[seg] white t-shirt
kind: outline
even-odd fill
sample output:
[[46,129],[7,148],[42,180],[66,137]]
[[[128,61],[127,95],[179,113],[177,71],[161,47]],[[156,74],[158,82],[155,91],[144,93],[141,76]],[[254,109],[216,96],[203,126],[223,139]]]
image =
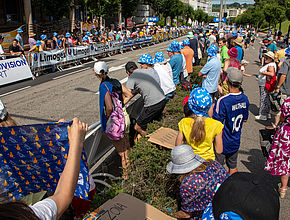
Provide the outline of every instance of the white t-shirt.
[[0,45],[0,55],[4,54],[4,51],[1,44]]
[[185,78],[189,75],[188,74],[186,67],[186,60],[184,55],[182,53],[183,61],[183,65],[182,66],[184,78]]
[[164,95],[166,95],[176,90],[176,89],[175,85],[171,76],[172,75],[172,71],[171,69],[171,74],[168,70],[168,66],[163,64],[157,63],[154,66],[154,68],[158,74],[160,79],[160,85],[164,93]]
[[57,206],[55,202],[51,199],[47,198],[43,200],[36,203],[32,206],[30,206],[30,207],[36,215],[40,220],[56,220],[57,216]]
[[267,64],[260,69],[259,71],[258,82],[259,86],[265,86],[266,80],[266,75],[265,75],[261,73],[265,71],[269,68],[267,67],[273,66],[275,70],[276,73],[276,65],[273,61],[272,63]]

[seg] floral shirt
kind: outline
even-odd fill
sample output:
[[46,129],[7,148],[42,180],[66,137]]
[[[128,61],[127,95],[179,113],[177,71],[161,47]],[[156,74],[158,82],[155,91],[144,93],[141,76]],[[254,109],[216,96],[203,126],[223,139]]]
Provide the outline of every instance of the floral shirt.
[[229,175],[222,165],[215,161],[202,172],[189,175],[184,178],[180,186],[180,196],[182,200],[181,203],[181,210],[187,213],[197,213],[206,209],[207,205],[211,202],[216,190],[218,184],[222,184],[223,182]]

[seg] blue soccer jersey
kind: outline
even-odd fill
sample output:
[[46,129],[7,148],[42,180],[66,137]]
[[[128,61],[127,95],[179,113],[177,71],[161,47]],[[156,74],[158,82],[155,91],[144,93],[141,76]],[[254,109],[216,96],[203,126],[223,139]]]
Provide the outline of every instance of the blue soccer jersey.
[[217,102],[215,106],[214,111],[213,118],[219,121],[224,124],[223,137],[222,135],[223,143],[223,154],[227,154],[232,153],[238,151],[240,144],[241,131],[244,120],[248,120],[249,108],[249,102],[247,96],[242,93],[231,93],[227,95],[220,98]]

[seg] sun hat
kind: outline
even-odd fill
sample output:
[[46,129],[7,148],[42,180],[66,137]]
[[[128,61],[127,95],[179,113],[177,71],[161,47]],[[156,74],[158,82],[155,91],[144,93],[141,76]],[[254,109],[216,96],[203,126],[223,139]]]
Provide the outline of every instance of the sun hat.
[[185,39],[185,41],[184,39],[182,43],[185,47],[186,46],[190,45],[190,43],[189,39]]
[[142,56],[141,54],[140,60],[139,58],[138,63],[148,64],[151,65],[155,64],[154,60],[153,60],[151,55],[147,54],[143,54]]
[[54,38],[55,37],[58,35],[55,31],[53,34]]
[[41,41],[37,40],[36,42],[36,46],[40,46],[42,44]]
[[269,57],[273,60],[275,60],[275,55],[272,51],[268,51],[268,52],[263,54],[263,56],[265,56]]
[[180,46],[179,42],[175,41],[173,41],[170,45],[173,53],[174,52],[180,52],[181,49]]
[[88,36],[86,35],[85,35],[82,40],[84,42],[88,40]]
[[217,55],[217,47],[215,45],[211,45],[209,48],[208,47],[206,51],[208,55],[212,57]]
[[232,48],[227,51],[229,52],[227,52],[229,56],[233,58],[237,58],[238,54],[238,50],[234,47],[232,47]]
[[86,35],[90,36],[88,35],[92,34],[88,31],[87,33],[86,31]]
[[271,37],[268,38],[269,41],[273,41],[273,38]]
[[167,49],[167,51],[172,52],[173,52],[173,49],[171,43]]
[[108,72],[108,67],[106,63],[107,62],[101,61],[97,62],[94,64],[94,72],[99,75],[103,74],[107,74]]
[[157,52],[155,55],[155,57],[154,62],[157,63],[161,63],[165,61],[166,61],[162,52]]
[[98,35],[98,32],[97,31],[93,34]]
[[212,201],[204,212],[202,219],[213,220],[215,219],[240,220],[260,219],[267,220],[279,219],[279,213],[280,207],[279,194],[271,182],[267,180],[265,176],[254,173],[238,172],[227,178],[221,185],[214,196]]
[[168,163],[166,168],[169,173],[174,174],[183,174],[187,173],[200,166],[205,160],[201,157],[193,152],[193,150],[191,146],[187,145],[180,145],[175,147],[174,147],[171,152],[171,161]]
[[185,37],[192,38],[194,37],[193,32],[188,32],[187,36]]
[[23,31],[20,27],[17,31],[17,33],[23,33]]
[[286,55],[290,56],[290,45],[285,51]]
[[243,73],[237,68],[233,67],[229,67],[226,71],[228,80],[232,83],[242,83],[243,81]]
[[233,31],[232,34],[232,36],[237,36],[237,31]]
[[41,39],[44,40],[48,37],[44,34],[42,36],[41,34]]
[[0,98],[0,120],[3,121],[7,115],[7,110],[5,106],[1,100]]
[[234,42],[235,43],[241,46],[243,45],[243,38],[239,37],[235,39]]
[[66,33],[66,37],[71,37],[71,34],[70,33]]
[[190,108],[195,115],[200,116],[204,116],[208,117],[208,112],[213,103],[212,97],[211,96],[205,88],[197,88],[193,90],[192,90],[189,97],[188,102]]
[[33,37],[37,35],[33,32],[31,32],[27,35],[29,35],[29,37]]

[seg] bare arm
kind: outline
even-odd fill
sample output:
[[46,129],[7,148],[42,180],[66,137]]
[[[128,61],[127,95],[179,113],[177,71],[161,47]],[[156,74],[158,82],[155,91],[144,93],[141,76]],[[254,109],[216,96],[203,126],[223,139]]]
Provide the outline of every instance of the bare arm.
[[113,106],[112,99],[109,92],[107,92],[105,96],[105,101],[104,99],[105,103],[105,113],[107,118],[110,116],[113,110]]
[[221,134],[218,134],[215,138],[215,149],[217,154],[221,154],[223,151],[222,135],[222,132],[219,133]]
[[285,81],[287,76],[288,75],[282,74],[280,78],[278,83],[277,84],[277,90],[276,88],[275,92],[279,92],[280,90],[280,88]]
[[182,132],[179,131],[175,141],[175,146],[176,146],[184,144],[184,134],[183,136]]
[[73,123],[71,127],[68,132],[69,144],[70,145],[68,157],[66,164],[57,185],[55,192],[53,196],[49,197],[51,199],[56,203],[57,207],[57,219],[59,219],[70,204],[72,200],[76,188],[80,170],[80,165],[81,155],[83,146],[83,142],[86,133],[88,129],[88,125],[79,121],[77,118],[73,118]]
[[124,104],[127,104],[132,97],[134,96],[131,90],[127,88],[123,85],[122,84],[123,99]]
[[275,68],[272,66],[270,66],[267,71],[262,72],[262,74],[273,77],[275,74]]

